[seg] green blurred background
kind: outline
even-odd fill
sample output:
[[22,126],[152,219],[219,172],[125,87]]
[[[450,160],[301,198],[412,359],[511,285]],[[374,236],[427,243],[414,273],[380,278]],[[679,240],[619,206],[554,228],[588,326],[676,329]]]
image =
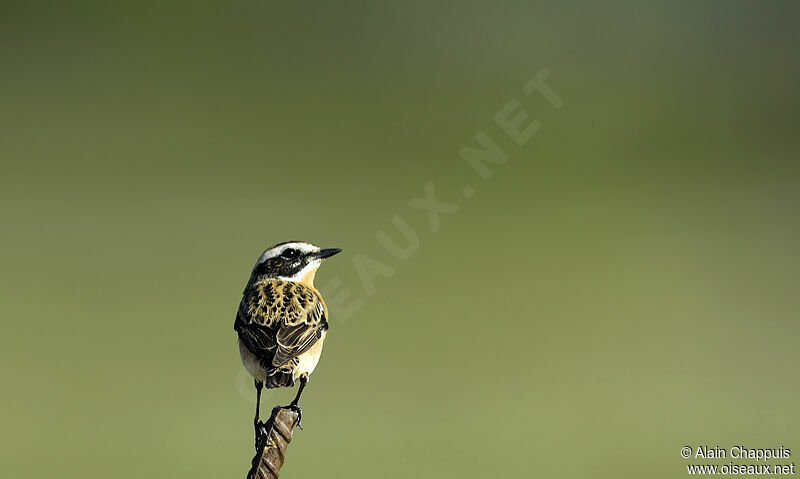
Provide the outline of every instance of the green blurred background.
[[[3,2],[0,6],[0,209],[2,230],[0,367],[2,391],[0,463],[5,477],[243,477],[251,459],[253,391],[239,359],[231,323],[255,257],[273,243],[296,238],[345,249],[317,275],[318,286],[335,281],[363,306],[350,316],[333,307],[330,336],[303,402],[305,430],[296,432],[282,477],[682,477],[687,471],[678,450],[685,445],[788,447],[800,452],[798,385],[800,286],[798,30],[793,2],[534,3],[530,2],[297,2],[164,0],[132,2]],[[518,147],[494,125],[493,114],[514,97],[543,127],[525,147]],[[484,130],[510,158],[485,182],[457,154],[463,146],[476,146],[475,132]],[[394,259],[374,238],[380,230],[403,244],[390,219],[401,215],[419,235],[420,250],[408,260]],[[432,234],[425,211],[407,207],[431,180],[439,199],[460,207]],[[353,266],[357,253],[382,262],[395,274],[375,279],[375,294],[368,295]],[[543,67],[551,72],[548,83],[566,102],[561,110],[520,88]],[[289,402],[293,390],[267,393],[265,406]],[[460,192],[467,184],[477,192],[468,200]]]

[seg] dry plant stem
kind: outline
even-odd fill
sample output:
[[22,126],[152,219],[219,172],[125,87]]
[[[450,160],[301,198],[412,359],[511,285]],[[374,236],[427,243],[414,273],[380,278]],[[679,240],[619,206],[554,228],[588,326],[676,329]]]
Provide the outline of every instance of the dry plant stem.
[[299,420],[298,412],[285,408],[274,408],[270,417],[264,424],[265,434],[258,434],[256,438],[256,453],[253,458],[251,467],[246,479],[277,479],[285,459],[286,450],[292,439],[293,431]]

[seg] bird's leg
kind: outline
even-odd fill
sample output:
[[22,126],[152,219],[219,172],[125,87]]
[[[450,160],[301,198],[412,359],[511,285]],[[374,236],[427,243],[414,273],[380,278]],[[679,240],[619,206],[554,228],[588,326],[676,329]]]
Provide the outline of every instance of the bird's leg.
[[298,418],[297,426],[302,429],[301,421],[302,415],[302,410],[298,404],[302,393],[308,381],[308,376],[300,376],[300,383],[297,394],[290,404],[284,408],[297,412]]
[[290,404],[289,408],[299,408],[298,403],[302,393],[308,381],[307,376],[300,376],[300,385],[297,394],[293,400]]
[[254,383],[257,393],[256,404],[256,408],[254,422],[255,436],[256,450],[258,450],[260,440],[263,436],[265,438],[267,434],[267,431],[264,423],[260,421],[260,405],[261,393],[263,386],[263,382],[256,380],[255,379]]
[[260,419],[260,404],[261,392],[264,384],[256,379],[254,383],[257,393],[256,405],[255,416],[254,422],[258,422]]

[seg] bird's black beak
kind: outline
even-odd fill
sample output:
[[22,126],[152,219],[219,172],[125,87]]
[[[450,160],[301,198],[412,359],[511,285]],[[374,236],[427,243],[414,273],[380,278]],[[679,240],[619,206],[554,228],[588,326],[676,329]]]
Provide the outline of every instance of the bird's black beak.
[[327,249],[322,249],[314,254],[315,257],[319,259],[324,259],[332,256],[342,251],[341,249],[337,248],[325,248]]

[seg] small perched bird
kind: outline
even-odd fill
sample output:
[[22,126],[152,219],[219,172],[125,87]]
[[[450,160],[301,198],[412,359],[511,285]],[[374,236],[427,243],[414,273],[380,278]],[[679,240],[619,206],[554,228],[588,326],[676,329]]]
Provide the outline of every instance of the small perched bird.
[[292,387],[299,380],[299,387],[295,398],[288,407],[300,415],[299,398],[319,360],[328,325],[328,311],[321,295],[313,285],[315,275],[323,260],[340,252],[338,248],[323,249],[306,242],[284,242],[269,248],[258,258],[244,291],[234,324],[234,329],[237,333],[240,355],[246,370],[254,377],[257,396],[254,424],[257,436],[264,433],[259,411],[262,388]]

